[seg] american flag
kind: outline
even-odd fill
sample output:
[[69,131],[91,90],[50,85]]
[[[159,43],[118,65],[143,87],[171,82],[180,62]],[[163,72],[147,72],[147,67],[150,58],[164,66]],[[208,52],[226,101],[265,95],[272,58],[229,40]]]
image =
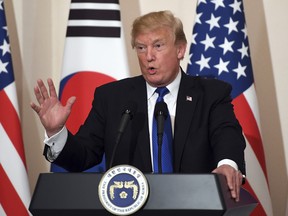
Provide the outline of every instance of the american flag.
[[[63,69],[61,78],[59,96],[61,101],[65,104],[68,98],[75,95],[77,99],[66,124],[67,128],[73,133],[77,132],[79,127],[85,120],[91,108],[95,88],[106,83],[127,77],[129,73],[123,30],[121,21],[119,0],[71,0],[70,12],[67,29],[63,65]],[[87,170],[89,172],[102,172],[106,170],[104,160],[100,165]],[[51,170],[54,172],[63,172],[65,170],[53,164]]]
[[8,30],[7,28],[3,1],[0,0],[0,215],[20,215],[22,216],[29,215],[28,208],[30,201],[30,193],[27,172],[21,130],[15,83],[11,58],[10,46],[8,36]]
[[245,151],[247,176],[247,181],[244,187],[260,202],[254,211],[252,215],[272,215],[272,210],[265,160],[261,136],[258,108],[253,75],[247,32],[245,21],[243,2],[240,0],[198,0],[195,21],[192,36],[187,74],[197,76],[203,76],[222,80],[231,84],[233,88],[231,95],[233,99],[235,113],[243,129],[243,132],[247,142],[247,147]]

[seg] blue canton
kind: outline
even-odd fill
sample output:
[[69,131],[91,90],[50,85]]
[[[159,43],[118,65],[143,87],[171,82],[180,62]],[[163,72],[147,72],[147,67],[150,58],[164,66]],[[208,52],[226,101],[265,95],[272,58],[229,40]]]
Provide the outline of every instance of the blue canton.
[[254,80],[252,70],[247,32],[242,1],[238,0],[198,0],[197,12],[192,37],[192,41],[190,49],[190,57],[187,69],[188,74],[196,76],[201,76],[220,79],[229,83],[233,86],[232,94],[232,98],[234,98],[241,94],[253,84]]
[[10,44],[8,36],[7,26],[5,17],[3,1],[0,1],[0,90],[4,89],[7,86],[13,82],[14,82],[14,78],[13,71],[11,56],[10,48]]

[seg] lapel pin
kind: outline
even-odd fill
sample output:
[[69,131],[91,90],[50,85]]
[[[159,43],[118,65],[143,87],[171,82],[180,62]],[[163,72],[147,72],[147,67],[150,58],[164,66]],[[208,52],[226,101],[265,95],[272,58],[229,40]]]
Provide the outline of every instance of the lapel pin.
[[186,96],[186,101],[188,101],[192,102],[192,97],[190,96]]

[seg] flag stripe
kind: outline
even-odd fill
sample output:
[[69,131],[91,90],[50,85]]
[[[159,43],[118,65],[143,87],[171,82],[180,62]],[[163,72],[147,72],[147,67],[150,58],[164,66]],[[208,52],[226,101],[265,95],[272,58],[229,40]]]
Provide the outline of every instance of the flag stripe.
[[243,94],[247,101],[254,116],[257,126],[259,130],[260,135],[262,138],[261,133],[262,135],[261,131],[260,122],[260,117],[258,111],[258,102],[256,94],[255,86],[253,83]]
[[254,210],[251,214],[250,216],[259,216],[266,215],[265,211],[262,204],[260,203],[262,202],[259,202],[258,197],[255,193],[253,189],[250,185],[248,179],[245,183],[245,184],[244,188],[250,192],[250,193],[258,202],[259,203]]
[[83,3],[117,3],[117,5],[119,1],[117,0],[73,0],[70,2],[74,3],[78,3],[76,2]]
[[119,21],[108,21],[104,20],[106,21],[92,20],[71,20],[69,21],[68,22],[68,26],[89,26],[93,27],[91,26],[105,27],[109,26],[118,27],[120,28],[121,26],[121,22]]
[[0,163],[0,192],[1,190],[0,197],[0,202],[4,210],[7,215],[19,215],[24,216],[29,215],[28,211],[25,207],[10,181],[3,168]]
[[0,161],[2,166],[18,194],[21,199],[25,205],[27,207],[28,207],[30,200],[30,194],[27,173],[24,164],[11,141],[5,132],[4,127],[3,129],[2,124],[0,124],[0,132],[1,136],[0,149],[1,149],[0,154]]
[[24,153],[24,148],[22,142],[22,137],[20,123],[17,113],[6,94],[4,90],[0,91],[0,98],[1,104],[5,104],[5,106],[1,105],[0,108],[0,122],[3,126],[12,143],[17,151],[18,155],[20,156],[22,161],[26,168],[26,165]]
[[[253,194],[254,192],[257,196],[257,200],[258,199],[268,215],[273,215],[270,196],[269,187],[268,183],[266,180],[265,175],[257,158],[248,140],[246,140],[247,144],[247,146],[245,150],[245,157],[246,161],[249,161],[249,166],[246,167],[246,171],[247,179],[250,185],[253,189]],[[245,188],[245,183],[244,186]]]
[[121,35],[121,28],[119,27],[85,27],[79,26],[81,27],[68,27],[67,30],[67,37],[113,37],[119,38]]
[[71,11],[70,9],[69,20],[120,20],[120,11],[118,10],[100,10],[82,9],[72,9]]
[[106,9],[113,10],[119,10],[119,5],[117,4],[110,4],[94,3],[84,3],[80,2],[82,3],[72,3],[70,9],[101,9],[108,10]]
[[243,131],[253,150],[254,151],[257,158],[258,159],[262,169],[265,174],[266,180],[268,179],[267,177],[266,164],[265,160],[264,151],[261,138],[260,133],[258,128],[253,114],[248,103],[247,103],[246,99],[243,94],[241,94],[233,100],[234,107],[235,111],[235,113],[241,125],[242,125]]
[[[1,200],[0,203],[0,215],[2,216],[6,216],[6,214],[1,204]],[[0,197],[0,199],[1,199],[1,198]]]
[[[72,3],[70,9],[68,25],[67,30],[67,37],[102,37],[106,38],[121,37],[121,23],[119,26],[120,20],[120,15],[119,4],[95,4],[82,2],[80,3]],[[117,1],[112,3],[118,3]]]

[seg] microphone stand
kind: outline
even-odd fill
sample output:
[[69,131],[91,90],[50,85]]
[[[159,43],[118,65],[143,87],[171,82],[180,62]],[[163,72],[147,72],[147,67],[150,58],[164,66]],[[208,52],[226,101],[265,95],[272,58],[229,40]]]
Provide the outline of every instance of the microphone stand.
[[163,132],[162,134],[158,134],[158,141],[157,139],[158,143],[158,171],[161,175],[162,173],[162,146],[163,136]]

